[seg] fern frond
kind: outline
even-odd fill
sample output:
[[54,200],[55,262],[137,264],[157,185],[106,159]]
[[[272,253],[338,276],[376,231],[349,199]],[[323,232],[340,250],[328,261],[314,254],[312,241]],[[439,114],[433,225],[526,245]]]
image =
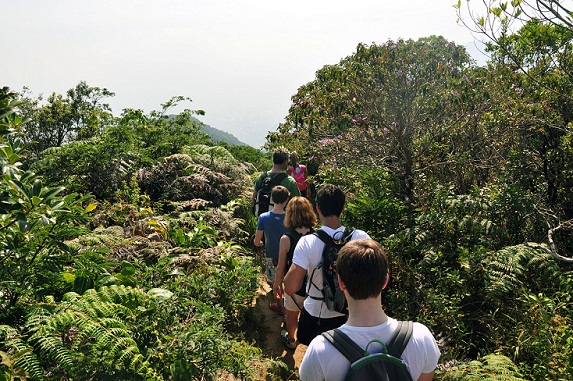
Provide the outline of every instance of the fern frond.
[[486,299],[491,301],[502,300],[508,295],[516,295],[518,290],[524,290],[528,293],[536,293],[539,288],[546,291],[557,288],[561,275],[561,271],[558,265],[552,260],[551,256],[544,251],[521,244],[516,246],[506,247],[496,252],[484,260]]
[[69,349],[65,348],[60,337],[58,336],[43,335],[40,329],[36,334],[32,335],[28,341],[30,345],[34,347],[36,352],[41,356],[51,360],[60,365],[65,371],[70,372],[73,368],[73,359]]
[[[84,354],[88,361],[100,360],[123,368],[127,363],[131,364],[130,370],[151,379],[161,379],[147,363],[146,367],[136,342],[132,337],[127,324],[123,319],[135,316],[137,306],[147,302],[146,294],[137,289],[123,286],[103,287],[98,291],[92,289],[81,295],[69,293],[63,297],[62,303],[42,303],[34,308],[27,325],[34,333],[27,342],[34,348],[35,353],[42,358],[48,359],[50,364],[58,364],[71,378],[80,367],[78,354]],[[30,363],[25,365],[25,370],[32,373],[28,367],[34,365]]]
[[44,380],[43,371],[40,361],[34,352],[32,347],[25,342],[20,336],[22,336],[15,329],[9,326],[0,326],[0,332],[6,333],[5,340],[1,341],[3,348],[14,353],[18,353],[22,354],[14,361],[14,366],[22,368],[23,370],[27,372],[31,380]]
[[490,354],[481,358],[481,361],[472,361],[466,364],[453,367],[446,373],[442,379],[444,381],[468,380],[493,381],[497,380],[516,381],[526,381],[519,372],[517,367],[508,357],[498,354]]
[[199,144],[201,145],[195,145],[184,148],[184,152],[188,154],[193,158],[193,160],[207,164],[212,162],[216,159],[218,161],[225,161],[234,163],[238,162],[236,158],[225,148],[221,146],[209,146]]

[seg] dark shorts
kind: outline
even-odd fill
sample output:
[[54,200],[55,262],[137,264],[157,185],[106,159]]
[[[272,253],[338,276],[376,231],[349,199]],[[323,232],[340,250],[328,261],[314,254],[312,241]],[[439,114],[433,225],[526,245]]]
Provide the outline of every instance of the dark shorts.
[[299,342],[308,346],[312,340],[323,332],[339,327],[346,322],[348,316],[344,316],[332,318],[319,318],[311,315],[303,308],[299,318],[297,336]]

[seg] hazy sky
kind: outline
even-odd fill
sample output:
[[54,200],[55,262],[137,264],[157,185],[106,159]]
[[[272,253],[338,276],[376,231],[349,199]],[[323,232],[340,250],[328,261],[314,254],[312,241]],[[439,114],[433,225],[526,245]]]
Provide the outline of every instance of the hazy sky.
[[468,30],[457,23],[453,0],[250,0],[246,1],[234,0],[4,0],[2,4],[0,30],[0,85],[19,91],[27,85],[34,95],[57,93],[63,94],[83,80],[91,86],[105,88],[117,94],[108,101],[117,116],[125,108],[139,108],[147,112],[161,109],[160,105],[178,94],[193,99],[172,113],[188,108],[205,110],[206,115],[199,118],[205,123],[234,135],[242,141],[257,148],[263,145],[267,131],[274,131],[287,115],[291,97],[301,85],[313,80],[316,71],[326,64],[333,64],[353,53],[358,43],[383,43],[390,39],[416,39],[438,34],[461,45],[470,44],[475,40]]

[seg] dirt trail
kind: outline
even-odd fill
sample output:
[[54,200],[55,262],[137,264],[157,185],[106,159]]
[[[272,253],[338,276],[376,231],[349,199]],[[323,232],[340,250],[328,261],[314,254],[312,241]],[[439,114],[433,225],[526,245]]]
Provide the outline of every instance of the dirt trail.
[[275,300],[270,287],[264,280],[258,292],[255,308],[258,316],[263,316],[264,328],[266,333],[263,344],[263,351],[268,357],[279,358],[292,370],[292,375],[286,380],[298,380],[298,369],[307,347],[300,343],[295,350],[287,349],[280,339],[280,335],[281,329],[285,328],[284,317],[275,313],[268,308],[268,303]]

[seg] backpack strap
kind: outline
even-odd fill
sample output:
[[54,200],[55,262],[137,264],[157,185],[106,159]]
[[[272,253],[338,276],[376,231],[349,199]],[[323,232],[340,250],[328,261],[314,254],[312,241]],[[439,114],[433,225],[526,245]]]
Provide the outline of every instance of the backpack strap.
[[[330,246],[334,246],[335,239],[330,236],[327,232],[321,229],[316,229],[312,234],[316,236],[325,244],[325,248]],[[324,265],[325,259],[325,250],[323,250],[321,255],[322,261],[318,267],[314,268],[312,273],[309,275],[310,284],[320,291],[323,289],[319,288],[313,281],[314,277],[314,272],[321,269]],[[351,237],[354,232],[354,229],[350,229],[346,227],[343,233],[343,237],[341,241],[347,242]],[[308,295],[312,299],[317,300],[324,301],[324,297],[316,297]]]
[[286,173],[282,172],[283,173],[279,173],[278,175],[271,179],[271,184],[274,186],[280,185],[284,179],[286,179],[288,175]]
[[402,354],[412,335],[413,329],[413,321],[399,321],[397,329],[393,336],[387,344],[388,352],[391,355],[399,359]]
[[340,353],[346,357],[351,364],[352,364],[362,358],[365,354],[364,350],[351,339],[343,332],[337,328],[322,333],[322,336],[334,346]]
[[313,234],[319,238],[327,245],[331,245],[335,242],[340,243],[347,243],[351,238],[355,231],[356,230],[353,228],[346,227],[342,233],[342,237],[339,239],[336,238],[338,232],[335,232],[335,237],[332,237],[325,231],[321,229],[316,230]]
[[332,245],[333,238],[325,231],[321,229],[318,229],[311,234],[313,234],[319,238],[325,245]]
[[[349,360],[352,365],[355,362],[366,355],[366,352],[343,332],[338,328],[321,333],[335,348]],[[399,321],[397,330],[386,345],[389,354],[394,357],[399,358],[402,354],[412,335],[413,329],[413,321]]]
[[296,243],[302,236],[303,235],[294,229],[287,229],[285,233],[284,234],[288,236],[292,245],[293,241],[296,245]]
[[296,245],[300,239],[303,235],[294,229],[289,229],[283,234],[286,235],[289,239],[290,245],[289,250],[287,253],[287,269],[290,265],[289,261],[290,262],[292,262],[292,259]]

